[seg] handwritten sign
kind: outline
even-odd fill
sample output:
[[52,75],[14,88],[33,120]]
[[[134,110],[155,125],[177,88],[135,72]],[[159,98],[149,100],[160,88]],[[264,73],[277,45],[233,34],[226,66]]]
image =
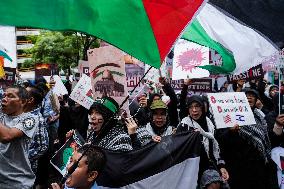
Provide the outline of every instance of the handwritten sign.
[[84,107],[88,109],[90,108],[90,107],[94,102],[94,100],[92,98],[92,91],[91,82],[91,78],[84,74],[83,74],[81,78],[75,87],[70,95],[70,98]]
[[264,76],[264,72],[262,68],[262,67],[261,63],[260,65],[254,67],[245,72],[238,75],[228,75],[227,78],[228,82],[231,83],[234,81],[242,79],[243,80],[250,81],[248,80],[263,78]]
[[234,93],[208,93],[208,97],[211,109],[213,113],[216,124],[217,129],[223,128],[232,127],[236,124],[240,126],[255,124],[256,124],[254,117],[254,116],[250,107],[247,99],[245,93],[241,92],[236,92]]

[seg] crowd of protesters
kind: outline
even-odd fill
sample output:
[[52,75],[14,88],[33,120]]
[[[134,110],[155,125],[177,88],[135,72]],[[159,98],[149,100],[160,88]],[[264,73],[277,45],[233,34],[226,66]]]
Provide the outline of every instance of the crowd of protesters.
[[[198,182],[198,188],[217,189],[227,188],[238,189],[273,189],[279,188],[276,172],[276,166],[271,159],[271,149],[278,146],[284,147],[284,136],[283,132],[284,120],[284,113],[279,111],[279,96],[283,94],[283,86],[270,85],[264,80],[246,82],[240,79],[231,85],[225,82],[218,92],[245,92],[255,120],[257,124],[242,126],[236,125],[232,128],[216,129],[217,124],[214,120],[206,95],[196,95],[188,96],[188,90],[191,80],[185,80],[179,98],[172,87],[164,78],[160,78],[161,92],[155,93],[146,93],[131,101],[130,108],[130,115],[126,115],[120,112],[119,105],[113,98],[105,97],[96,100],[89,110],[70,99],[68,95],[59,97],[54,94],[53,89],[55,82],[51,77],[49,84],[43,79],[38,80],[35,85],[28,84],[8,87],[5,91],[1,102],[0,127],[0,182],[1,188],[60,188],[59,184],[60,176],[50,163],[50,159],[63,144],[74,134],[74,130],[78,131],[87,143],[73,154],[69,167],[78,160],[83,151],[87,150],[77,168],[65,184],[65,188],[91,188],[95,186],[95,180],[103,168],[106,160],[103,149],[125,152],[138,149],[152,142],[160,142],[163,137],[184,132],[199,132],[201,136],[202,148]],[[70,94],[74,86],[68,81],[65,86]],[[282,92],[279,94],[279,86]]]

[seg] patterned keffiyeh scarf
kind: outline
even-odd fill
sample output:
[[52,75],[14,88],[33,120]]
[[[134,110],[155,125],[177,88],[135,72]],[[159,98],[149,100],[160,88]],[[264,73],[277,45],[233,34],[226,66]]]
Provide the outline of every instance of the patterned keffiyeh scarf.
[[271,153],[271,146],[268,134],[267,128],[267,124],[265,120],[263,115],[259,112],[259,110],[255,108],[253,111],[256,123],[257,124],[252,125],[242,126],[240,130],[239,131],[240,136],[247,141],[252,144],[253,144],[253,146],[257,148],[257,149],[267,163]]

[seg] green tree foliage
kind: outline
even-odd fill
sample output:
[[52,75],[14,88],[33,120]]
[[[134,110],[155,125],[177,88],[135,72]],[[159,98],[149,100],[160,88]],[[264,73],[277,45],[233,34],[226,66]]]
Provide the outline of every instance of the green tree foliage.
[[59,68],[65,70],[71,67],[77,66],[79,59],[85,59],[86,61],[87,55],[87,50],[90,48],[100,47],[97,38],[89,36],[84,35],[76,32],[62,32],[42,31],[40,36],[39,34],[35,40],[34,35],[32,40],[35,41],[34,47],[26,51],[32,55],[32,59],[24,62],[23,67],[30,67],[37,63],[57,63],[59,66]]

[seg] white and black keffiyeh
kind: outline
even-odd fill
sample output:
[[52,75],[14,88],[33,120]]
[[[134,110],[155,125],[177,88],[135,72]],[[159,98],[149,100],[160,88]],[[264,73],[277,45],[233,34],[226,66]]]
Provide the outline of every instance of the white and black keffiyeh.
[[214,132],[215,132],[214,126],[210,119],[206,117],[206,120],[208,128],[208,132],[204,131],[200,125],[195,121],[188,116],[189,117],[185,117],[181,122],[181,126],[185,127],[185,126],[194,128],[199,130],[201,135],[203,136],[203,140],[202,142],[208,157],[209,157],[209,140],[211,140],[213,144],[213,154],[217,164],[222,163],[224,163],[224,161],[220,159],[220,150],[219,145],[217,141],[214,136]]
[[261,113],[256,107],[253,111],[255,118],[256,124],[252,125],[242,126],[240,130],[239,131],[240,136],[244,139],[248,141],[249,143],[253,144],[253,146],[257,148],[257,149],[260,153],[266,162],[267,162],[270,156],[271,152],[271,146],[268,134],[267,128],[267,124],[265,120],[263,115]]
[[[122,126],[121,125],[117,125],[112,128],[109,131],[98,143],[97,145],[101,147],[109,150],[118,151],[129,151],[133,150],[131,139],[128,134],[124,131]],[[87,142],[91,143],[94,139],[94,135],[91,136],[88,136],[88,140]],[[89,135],[92,133],[93,134],[91,130],[90,129]]]

